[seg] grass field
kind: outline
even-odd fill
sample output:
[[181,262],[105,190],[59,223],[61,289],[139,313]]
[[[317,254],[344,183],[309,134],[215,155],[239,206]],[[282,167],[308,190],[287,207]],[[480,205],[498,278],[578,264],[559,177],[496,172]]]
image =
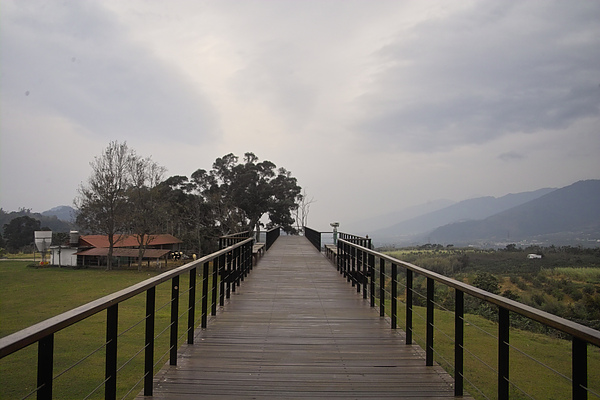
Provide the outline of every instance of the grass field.
[[[571,398],[571,384],[568,379],[571,375],[571,341],[515,329],[510,329],[510,382],[510,399],[525,399],[529,398],[555,400]],[[497,337],[498,325],[478,315],[465,314],[464,347],[465,390],[477,399],[496,398],[497,384]],[[434,315],[434,359],[450,373],[454,376],[454,313],[436,309]],[[595,393],[600,393],[600,348],[588,345],[588,384]],[[425,348],[426,311],[424,307],[414,307],[413,321],[414,325],[414,342]],[[398,302],[398,328],[405,330],[405,303]],[[600,398],[590,393],[589,399]],[[392,309],[388,303],[386,310]]]
[[[0,336],[4,336],[51,317],[156,275],[156,272],[110,271],[87,269],[30,268],[27,261],[2,261],[0,267]],[[106,310],[55,334],[54,374],[59,376],[54,383],[54,399],[83,398],[100,385],[100,389],[91,398],[103,398],[104,394],[102,383],[104,375],[104,347],[106,327]],[[141,385],[135,386],[143,373],[143,352],[139,354],[144,345],[145,294],[141,294],[119,305],[118,365],[120,369],[118,377],[118,398],[133,398],[141,389]],[[25,349],[0,360],[0,399],[22,398],[36,388],[37,345],[32,345]],[[157,311],[155,333],[158,337],[155,344],[155,372],[168,360],[171,286],[168,282],[157,287],[156,304]],[[187,292],[180,290],[180,301],[179,344],[185,342],[187,317]],[[189,287],[186,273],[180,282],[181,289]],[[92,354],[73,369],[67,370],[71,365]],[[200,299],[201,285],[197,289],[197,300]],[[200,317],[197,304],[196,318]]]
[[39,253],[8,253],[3,256],[7,259],[14,260],[22,260],[26,259],[27,260],[31,259],[35,259],[39,261],[41,260],[41,254]]
[[572,281],[576,281],[595,284],[600,282],[600,268],[591,267],[587,268],[577,268],[562,267],[541,271],[544,275],[553,277],[558,278],[563,278],[568,279]]

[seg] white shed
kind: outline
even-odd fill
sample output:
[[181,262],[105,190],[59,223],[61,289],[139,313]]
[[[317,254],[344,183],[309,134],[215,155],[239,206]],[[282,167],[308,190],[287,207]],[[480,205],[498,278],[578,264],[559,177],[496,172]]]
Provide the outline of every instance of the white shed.
[[53,246],[50,249],[51,253],[51,257],[50,264],[58,266],[77,266],[77,256],[78,248]]

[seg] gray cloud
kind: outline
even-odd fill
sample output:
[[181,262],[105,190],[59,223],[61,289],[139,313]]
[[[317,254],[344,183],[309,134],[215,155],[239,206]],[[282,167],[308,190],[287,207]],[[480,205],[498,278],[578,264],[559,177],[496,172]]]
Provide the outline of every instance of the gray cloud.
[[211,1],[171,0],[167,3],[141,0],[29,1],[2,0],[0,23],[0,206],[9,210],[24,206],[39,211],[72,201],[77,184],[89,174],[89,162],[111,140],[125,140],[142,155],[151,155],[173,175],[210,167],[215,158],[230,152],[241,155],[247,150],[290,170],[317,201],[311,209],[311,226],[327,229],[332,220],[360,219],[439,198],[462,199],[473,193],[497,196],[544,187],[560,187],[581,179],[598,178],[600,143],[597,127],[600,123],[600,3],[589,1],[452,2],[441,0],[422,2],[398,0],[242,1],[233,0]]
[[367,111],[359,125],[360,129],[399,147],[420,151],[470,143],[483,143],[508,133],[564,128],[581,118],[598,116],[600,111],[600,91],[596,86],[600,70],[600,48],[597,42],[600,32],[596,17],[600,17],[600,3],[579,3],[575,6],[562,2],[547,3],[531,9],[532,3],[496,3],[480,2],[475,8],[466,10],[447,19],[429,20],[419,25],[406,37],[398,37],[375,54],[376,61],[388,65],[375,79],[375,85],[358,101]]
[[[20,40],[2,40],[2,60],[12,60],[2,64],[2,81],[4,96],[13,98],[33,113],[42,111],[59,115],[81,126],[88,127],[96,135],[118,138],[133,137],[148,138],[173,137],[174,132],[180,140],[202,143],[212,140],[215,118],[211,105],[202,93],[190,86],[178,72],[157,58],[147,49],[133,42],[113,16],[95,3],[74,1],[60,6],[50,7],[44,12],[40,12],[28,2],[14,2],[10,15],[2,20],[2,37],[16,37]],[[26,90],[30,93],[25,100],[18,100]]]
[[503,161],[511,161],[524,159],[525,157],[523,154],[515,151],[508,151],[510,152],[506,152],[499,155],[498,158]]

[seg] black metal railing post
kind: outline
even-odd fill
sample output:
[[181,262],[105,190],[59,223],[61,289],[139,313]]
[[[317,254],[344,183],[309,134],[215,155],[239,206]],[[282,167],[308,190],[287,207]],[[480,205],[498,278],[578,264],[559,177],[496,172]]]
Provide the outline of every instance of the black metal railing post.
[[368,272],[369,274],[368,255],[366,252],[361,252],[362,273],[360,275],[362,281],[363,291],[363,299],[367,299],[368,297],[369,281],[368,282],[369,277]]
[[340,260],[341,264],[341,268],[340,273],[341,273],[343,277],[347,279],[347,267],[348,263],[347,244],[342,242],[338,241],[338,257]]
[[412,345],[413,327],[413,286],[414,280],[413,271],[407,268],[406,273],[406,345]]
[[391,329],[397,329],[397,265],[394,263],[392,263],[391,274],[392,274],[391,281]]
[[267,252],[270,248],[275,242],[280,235],[280,227],[278,226],[267,231],[266,236],[266,243],[265,247]]
[[339,240],[336,245],[337,251],[337,256],[335,260],[336,262],[336,267],[338,272],[343,275],[342,266],[342,256],[343,258],[342,251],[342,247],[343,245]]
[[216,316],[217,309],[218,285],[218,262],[218,258],[212,261],[212,290],[211,295],[212,293],[211,300],[211,315]]
[[353,275],[352,273],[354,285],[352,286],[356,285],[357,293],[360,294],[361,292],[362,281],[361,276],[362,275],[361,270],[362,268],[361,263],[362,259],[361,252],[359,248],[353,247],[354,252],[353,253]]
[[370,280],[370,286],[369,284],[370,290],[369,289],[370,294],[370,305],[371,307],[375,307],[375,256],[370,254],[368,256],[368,276]]
[[308,227],[304,226],[304,235],[318,251],[321,251],[322,246],[321,239],[321,232],[316,231]]
[[349,269],[350,267],[350,272],[348,276],[349,281],[352,283],[352,287],[356,286],[355,272],[356,266],[356,255],[357,249],[354,247],[350,247],[350,262]]
[[426,302],[427,306],[426,317],[426,366],[433,366],[434,351],[433,353],[434,333],[434,279],[427,277],[427,298]]
[[194,341],[195,317],[195,309],[196,287],[196,278],[197,268],[194,268],[189,271],[189,283],[188,302],[188,306],[187,343],[191,345]]
[[239,272],[240,272],[239,276],[240,278],[238,282],[239,287],[244,280],[246,275],[245,251],[244,247],[240,247],[235,250],[238,250],[238,253],[237,253],[239,261]]
[[245,256],[246,270],[248,274],[250,273],[253,267],[252,252],[252,247],[253,245],[254,244],[250,243],[244,246]]
[[587,393],[587,343],[584,341],[577,338],[573,337],[572,342],[572,395],[573,399],[581,400],[588,398]]
[[145,334],[145,351],[144,374],[144,396],[153,396],[153,373],[154,351],[154,340],[155,318],[156,287],[150,287],[146,293],[146,311]]
[[53,369],[54,341],[54,335],[52,334],[39,340],[38,345],[38,357],[37,380],[37,400],[52,400]]
[[105,376],[105,399],[110,400],[116,399],[117,367],[117,348],[118,326],[118,304],[115,304],[107,309],[106,335]]
[[229,275],[230,273],[231,285],[231,292],[234,293],[236,292],[236,288],[238,277],[238,267],[237,263],[238,261],[236,257],[236,252],[235,250],[231,252],[231,269]]
[[179,276],[175,276],[172,280],[171,291],[171,301],[170,336],[170,357],[170,365],[177,365],[177,354],[178,324],[179,302]]
[[509,398],[509,329],[510,325],[509,316],[509,311],[503,307],[499,307],[498,343],[498,400],[505,400]]
[[226,298],[229,299],[231,295],[232,287],[233,265],[233,256],[232,252],[228,252],[226,256],[226,264],[225,268],[224,277],[226,280]]
[[246,267],[248,272],[250,273],[252,271],[253,267],[253,257],[252,253],[253,249],[253,243],[249,243],[245,245],[246,263]]
[[244,281],[247,274],[246,269],[246,264],[245,259],[246,255],[244,247],[240,247],[238,255],[239,259],[240,273],[240,281],[239,286],[241,286],[241,283]]
[[380,258],[380,263],[379,282],[380,286],[379,289],[380,311],[380,317],[384,317],[385,315],[385,260],[382,258]]
[[202,283],[202,292],[201,325],[202,329],[207,327],[208,301],[208,290],[209,268],[209,263],[208,261],[203,264]]
[[226,255],[223,255],[217,258],[220,279],[219,286],[219,304],[221,307],[224,306],[226,280],[225,273]]
[[233,250],[234,255],[235,275],[235,283],[234,288],[237,287],[241,286],[242,276],[242,270],[241,259],[240,255],[241,249],[238,247]]
[[464,293],[456,288],[455,293],[455,348],[454,354],[455,364],[454,368],[455,372],[455,379],[454,392],[455,396],[463,396],[464,388],[464,380],[463,376],[464,370],[464,354],[463,350],[464,342]]

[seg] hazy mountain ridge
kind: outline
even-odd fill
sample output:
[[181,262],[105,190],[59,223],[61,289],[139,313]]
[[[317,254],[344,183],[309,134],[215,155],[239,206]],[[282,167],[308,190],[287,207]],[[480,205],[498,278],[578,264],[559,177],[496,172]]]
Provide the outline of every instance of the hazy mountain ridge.
[[410,219],[436,211],[457,203],[447,199],[440,199],[431,201],[426,203],[405,208],[401,210],[383,214],[367,219],[343,224],[339,229],[343,232],[347,232],[353,234],[363,235],[367,234],[371,235],[372,232],[381,230],[381,226],[387,226],[392,221],[402,221]]
[[46,211],[42,212],[41,215],[48,216],[56,216],[60,220],[72,223],[75,221],[76,215],[76,210],[70,206],[66,206],[62,205],[63,206],[58,206]]
[[421,236],[426,235],[430,232],[442,226],[467,220],[480,220],[523,204],[543,196],[557,189],[551,188],[546,188],[533,191],[511,194],[496,198],[497,197],[488,196],[465,200],[436,211],[405,220],[388,227],[374,231],[372,237],[383,243],[398,243],[410,240],[421,240]]
[[584,241],[600,239],[600,180],[588,180],[577,182],[566,187],[556,190],[536,199],[481,220],[454,223],[439,227],[428,234],[432,241],[444,243],[464,244],[478,242],[517,242],[523,240],[536,240],[541,242],[551,240],[571,241],[576,240]]
[[4,225],[9,223],[14,219],[19,217],[26,216],[40,221],[42,228],[46,227],[55,232],[69,232],[73,227],[73,222],[62,220],[53,214],[35,213],[26,209],[22,209],[18,211],[7,212],[0,208],[0,231],[3,231]]

